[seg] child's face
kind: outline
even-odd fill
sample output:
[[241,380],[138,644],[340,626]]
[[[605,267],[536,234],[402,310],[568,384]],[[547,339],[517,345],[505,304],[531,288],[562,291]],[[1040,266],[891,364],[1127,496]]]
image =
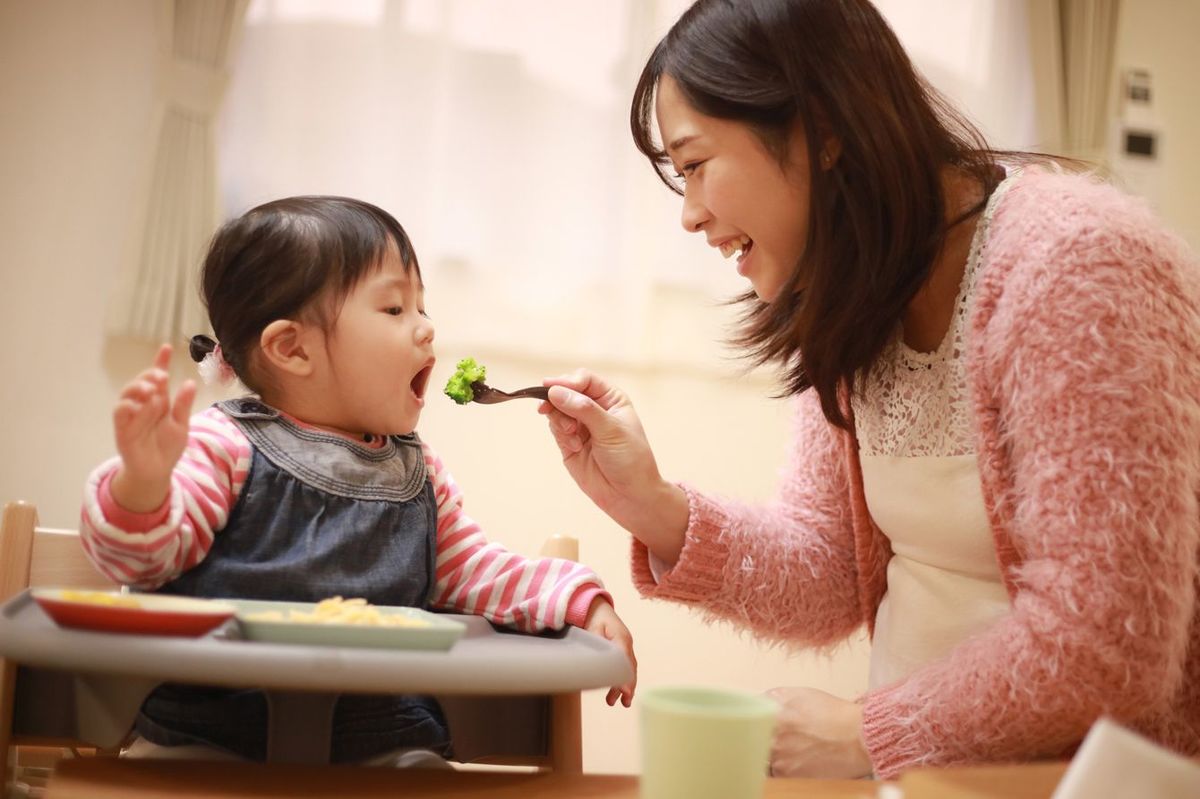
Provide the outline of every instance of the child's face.
[[418,423],[435,358],[433,350],[434,326],[425,313],[423,290],[415,270],[406,273],[397,251],[390,248],[379,270],[362,279],[347,297],[326,339],[327,365],[331,390],[339,426],[348,431],[381,434],[405,434],[413,431]]

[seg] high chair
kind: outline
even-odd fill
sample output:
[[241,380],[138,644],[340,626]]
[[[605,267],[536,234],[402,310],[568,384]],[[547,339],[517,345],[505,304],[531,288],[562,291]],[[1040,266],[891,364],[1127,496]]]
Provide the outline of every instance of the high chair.
[[[470,696],[440,696],[459,758],[475,764],[528,766],[566,773],[582,772],[580,692],[576,691],[545,697]],[[0,604],[29,587],[51,586],[109,590],[119,587],[95,570],[80,545],[77,531],[39,527],[35,506],[22,502],[6,504],[0,529]],[[82,748],[95,748],[77,738],[33,737],[14,728],[14,722],[38,710],[23,705],[20,686],[38,675],[2,658],[3,680],[0,690],[0,773],[1,799],[21,769],[19,757],[34,745],[43,765]],[[556,536],[546,542],[542,555],[577,559],[577,540]]]
[[[26,588],[55,585],[100,590],[110,590],[119,587],[95,570],[84,554],[75,531],[38,527],[36,508],[21,501],[5,505],[0,531],[0,604]],[[49,738],[13,734],[13,720],[17,666],[0,657],[0,751],[4,756],[0,761],[0,797],[7,796],[10,788],[17,780],[36,786],[43,778],[44,769],[63,756],[81,749],[95,749],[84,742],[71,738]]]

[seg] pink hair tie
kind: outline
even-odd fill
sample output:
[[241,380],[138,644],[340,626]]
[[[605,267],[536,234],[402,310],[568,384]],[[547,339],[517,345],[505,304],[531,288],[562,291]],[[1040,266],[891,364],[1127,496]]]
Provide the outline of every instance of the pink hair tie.
[[189,346],[189,351],[193,359],[197,362],[199,375],[205,384],[217,384],[226,386],[234,382],[237,377],[236,373],[224,358],[219,344],[209,336],[193,336]]

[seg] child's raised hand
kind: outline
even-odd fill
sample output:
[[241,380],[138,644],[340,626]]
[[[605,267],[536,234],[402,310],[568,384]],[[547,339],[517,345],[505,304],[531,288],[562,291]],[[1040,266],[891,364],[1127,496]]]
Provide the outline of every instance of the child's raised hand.
[[190,411],[197,389],[194,380],[185,381],[171,403],[168,370],[172,348],[164,343],[157,354],[152,367],[142,372],[123,388],[113,414],[113,421],[116,444],[122,463],[111,483],[113,498],[124,508],[132,512],[149,512],[159,507],[165,499],[169,490],[171,473],[182,454],[188,440]]
[[636,687],[637,677],[637,661],[634,653],[632,637],[628,629],[617,615],[612,605],[601,597],[593,601],[584,624],[584,629],[613,642],[624,649],[630,661],[633,671],[633,679],[627,684],[610,688],[606,697],[607,704],[613,706],[619,697],[624,707],[630,707]]

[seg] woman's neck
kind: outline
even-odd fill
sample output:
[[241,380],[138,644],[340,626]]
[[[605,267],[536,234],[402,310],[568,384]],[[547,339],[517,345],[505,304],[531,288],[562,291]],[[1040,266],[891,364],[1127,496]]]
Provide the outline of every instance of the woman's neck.
[[[937,349],[949,331],[979,214],[975,214],[948,229],[939,252],[934,261],[928,278],[910,302],[902,321],[904,342],[916,351],[931,352]],[[945,222],[949,224],[980,203],[984,190],[974,178],[955,169],[947,168],[942,175],[942,187],[945,211]]]

